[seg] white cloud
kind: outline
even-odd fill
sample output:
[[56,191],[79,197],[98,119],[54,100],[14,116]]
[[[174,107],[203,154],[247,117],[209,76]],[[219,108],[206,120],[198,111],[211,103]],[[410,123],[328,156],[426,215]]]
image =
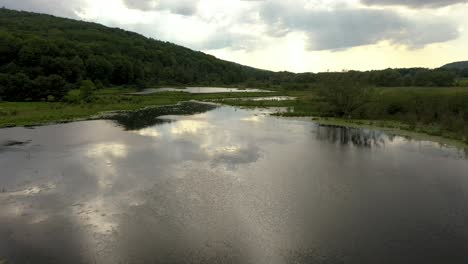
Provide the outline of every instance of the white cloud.
[[[466,5],[456,6],[451,4],[467,2],[462,0],[432,0],[426,1],[378,0],[297,0],[291,1],[269,0],[250,1],[244,0],[71,0],[0,0],[0,5],[9,8],[48,13],[56,15],[77,18],[138,32],[146,36],[182,45],[240,63],[267,69],[300,71],[336,69],[338,67],[361,69],[366,67],[363,62],[354,61],[354,67],[350,67],[345,61],[366,49],[370,49],[377,54],[379,49],[387,54],[419,54],[431,50],[425,47],[448,43],[456,43],[457,50],[450,50],[451,54],[462,51],[457,49],[467,44],[466,32],[462,30],[468,26],[468,20],[464,14]],[[404,56],[397,56],[399,61],[387,59],[384,53],[380,62],[388,67],[394,67],[407,64]],[[430,54],[419,56],[420,66],[432,65],[440,62],[441,58],[435,58],[430,62],[425,58],[432,58]],[[322,58],[328,58],[336,61],[326,61]],[[422,11],[415,7],[426,7]],[[385,49],[380,45],[385,42]]]
[[124,2],[129,8],[134,9],[138,9],[143,11],[156,10],[166,10],[173,13],[183,15],[188,15],[186,16],[192,15],[196,12],[198,3],[200,1],[194,0],[124,0]]
[[389,5],[398,5],[412,7],[414,8],[419,7],[434,8],[453,5],[456,4],[464,3],[468,3],[468,1],[466,0],[362,0],[363,3],[369,5],[382,5],[380,6]]
[[70,1],[56,0],[0,0],[0,6],[19,10],[39,12],[40,13],[45,13],[63,17],[78,18],[77,13],[81,12],[83,8],[87,6],[86,0],[74,0]]

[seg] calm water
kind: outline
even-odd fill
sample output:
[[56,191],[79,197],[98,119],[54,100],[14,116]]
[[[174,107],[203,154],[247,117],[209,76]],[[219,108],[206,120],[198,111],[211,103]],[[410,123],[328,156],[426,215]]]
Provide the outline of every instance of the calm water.
[[40,127],[35,129],[15,128],[0,130],[0,262],[8,259],[12,263],[371,263],[468,263],[468,164],[464,151],[442,147],[435,143],[415,141],[371,131],[317,126],[311,122],[282,119],[266,116],[259,111],[222,107],[205,113],[187,116],[168,116],[164,122],[137,130],[130,130],[112,121],[91,121]]
[[235,98],[221,99],[224,100],[234,100],[251,101],[285,101],[294,100],[298,99],[296,97],[286,96],[269,96],[267,97],[251,97],[239,98]]
[[242,93],[255,92],[263,92],[267,93],[272,91],[257,89],[248,89],[230,88],[208,87],[188,87],[184,89],[174,88],[152,88],[143,90],[142,92],[132,93],[134,95],[145,95],[163,92],[184,92],[196,94],[219,93],[229,93],[238,92]]

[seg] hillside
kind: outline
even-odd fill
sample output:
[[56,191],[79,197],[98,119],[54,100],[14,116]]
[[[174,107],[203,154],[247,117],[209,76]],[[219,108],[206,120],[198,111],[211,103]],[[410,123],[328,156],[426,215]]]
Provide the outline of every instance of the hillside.
[[137,84],[141,85],[170,84],[206,84],[216,85],[240,83],[249,80],[260,80],[266,78],[269,72],[221,60],[209,55],[166,42],[150,39],[138,34],[114,28],[110,28],[97,24],[56,17],[48,15],[10,10],[3,8],[0,12],[0,95],[8,99],[21,99],[25,97],[34,100],[49,95],[60,97],[77,82],[83,79],[90,79],[99,84],[114,85]]
[[457,69],[461,70],[464,69],[468,69],[468,61],[462,61],[458,62],[455,62],[447,64],[443,66],[442,67],[442,68],[453,69]]

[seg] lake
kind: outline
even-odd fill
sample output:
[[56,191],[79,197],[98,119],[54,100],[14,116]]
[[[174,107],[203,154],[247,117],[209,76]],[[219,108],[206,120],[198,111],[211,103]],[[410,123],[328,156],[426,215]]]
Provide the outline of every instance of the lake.
[[298,99],[296,98],[298,97],[284,96],[270,96],[266,97],[252,97],[238,98],[234,98],[220,99],[221,101],[226,100],[231,100],[250,101],[290,101]]
[[231,88],[209,87],[188,87],[184,88],[153,88],[145,89],[141,92],[131,93],[133,95],[147,95],[156,93],[167,92],[183,92],[195,94],[221,93],[240,93],[259,92],[263,92],[267,93],[272,92],[267,90],[259,89],[249,89]]
[[468,256],[468,163],[465,150],[442,146],[435,142],[413,140],[372,130],[321,126],[309,121],[270,117],[270,110],[249,110],[223,106],[196,114],[163,116],[159,121],[130,124],[123,119],[88,121],[29,128],[0,129],[0,259],[16,263],[360,263],[466,263]]

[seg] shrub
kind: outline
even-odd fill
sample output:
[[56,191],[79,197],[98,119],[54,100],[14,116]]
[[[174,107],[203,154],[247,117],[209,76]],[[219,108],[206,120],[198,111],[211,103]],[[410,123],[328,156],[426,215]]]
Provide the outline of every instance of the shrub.
[[80,98],[80,91],[76,89],[72,90],[71,89],[63,99],[64,102],[71,103],[79,103],[81,99]]
[[95,86],[93,82],[89,80],[83,80],[80,87],[80,99],[85,102],[89,102],[92,101],[94,94]]

